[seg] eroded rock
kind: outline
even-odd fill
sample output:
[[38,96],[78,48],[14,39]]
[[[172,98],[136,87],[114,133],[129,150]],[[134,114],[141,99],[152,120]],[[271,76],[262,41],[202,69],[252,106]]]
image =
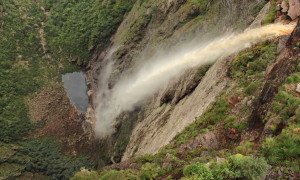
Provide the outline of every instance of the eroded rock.
[[288,14],[291,18],[293,20],[297,18],[299,15],[300,17],[300,0],[289,0],[289,7]]
[[281,6],[282,9],[280,10],[284,13],[288,12],[289,8],[288,3],[287,5],[286,1],[282,1]]
[[300,83],[297,85],[296,92],[300,93]]

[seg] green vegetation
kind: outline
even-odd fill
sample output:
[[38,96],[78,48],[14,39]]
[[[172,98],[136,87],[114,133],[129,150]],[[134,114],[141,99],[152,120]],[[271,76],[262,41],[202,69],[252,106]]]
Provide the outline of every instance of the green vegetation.
[[[28,108],[27,101],[31,99],[33,94],[41,90],[44,85],[52,81],[60,81],[61,74],[80,70],[78,64],[85,64],[90,59],[91,51],[101,50],[109,44],[110,38],[116,31],[126,12],[128,12],[134,4],[135,0],[124,1],[106,0],[63,1],[53,0],[43,0],[38,2],[31,0],[16,0],[12,1],[0,1],[0,8],[0,84],[1,88],[0,93],[0,142],[11,143],[17,144],[27,136],[28,132],[36,128],[39,124],[32,122],[28,114]],[[15,176],[26,170],[35,174],[44,174],[49,176],[53,179],[66,179],[72,176],[82,166],[89,163],[86,159],[78,159],[65,156],[59,152],[59,146],[55,143],[51,141],[37,140],[32,140],[21,144],[18,151],[9,151],[30,159],[14,162],[1,162],[1,167],[7,170],[5,177],[8,174]],[[0,147],[1,152],[7,152],[5,147]],[[77,65],[70,63],[70,60],[76,60]],[[53,143],[56,145],[50,146],[46,143]]]
[[240,87],[246,87],[245,92],[246,95],[252,95],[260,85],[262,78],[261,74],[266,70],[267,66],[275,61],[277,56],[277,42],[271,41],[264,41],[253,47],[245,50],[240,53],[233,60],[231,64],[230,72],[229,72],[231,77],[239,82]]
[[45,0],[45,7],[51,14],[48,20],[47,19],[45,30],[48,43],[48,49],[57,58],[75,59],[80,64],[84,64],[88,62],[91,54],[90,51],[95,50],[103,50],[110,42],[110,38],[116,31],[119,25],[122,21],[125,13],[131,9],[136,0],[119,1],[111,0],[91,0],[73,1],[71,2],[67,0],[60,1],[52,0]]
[[[28,0],[23,1],[5,1],[0,3],[0,10],[4,14],[0,17],[1,27],[2,31],[0,35],[0,60],[0,84],[1,88],[0,97],[0,141],[11,142],[19,139],[24,136],[32,126],[32,124],[27,115],[27,106],[25,102],[25,97],[38,90],[42,83],[37,77],[44,75],[46,73],[41,70],[47,63],[42,57],[41,47],[39,45],[38,29],[34,25],[39,23],[44,17],[43,13],[39,9],[38,4]],[[23,6],[23,10],[19,8]]]
[[253,83],[253,81],[250,85],[245,88],[244,93],[248,96],[253,95],[256,91],[261,85],[257,83]]
[[193,163],[195,164],[191,164],[184,167],[183,171],[183,175],[186,176],[195,176],[200,179],[207,180],[213,180],[213,176],[210,170],[206,165],[199,163]]
[[[234,155],[229,154],[225,157],[224,157],[222,162],[218,162],[216,158],[209,158],[200,162],[198,158],[193,160],[197,161],[187,165],[187,162],[181,161],[173,162],[168,168],[164,167],[164,164],[168,162],[168,154],[166,154],[164,158],[164,163],[163,164],[151,162],[153,163],[146,162],[139,168],[136,170],[131,169],[118,171],[116,170],[111,170],[105,171],[99,174],[99,176],[94,172],[84,171],[77,173],[73,179],[91,179],[92,177],[96,177],[100,179],[106,180],[121,179],[119,180],[132,179],[155,179],[161,177],[167,177],[171,178],[173,176],[180,175],[184,180],[197,179],[210,180],[237,179],[241,179],[258,180],[265,176],[269,167],[267,163],[263,158],[259,158],[251,156],[244,156],[240,154]],[[170,170],[164,172],[163,168]],[[152,156],[162,155],[161,153]],[[178,153],[176,156],[180,157]]]
[[237,154],[239,155],[233,155],[229,157],[225,162],[221,163],[217,163],[213,162],[208,168],[205,164],[196,163],[185,166],[183,174],[189,177],[183,179],[204,179],[210,180],[217,179],[215,180],[229,179],[242,179],[257,180],[262,178],[266,173],[268,169],[268,166],[266,162],[263,158],[256,158],[249,156],[244,156]]
[[254,5],[251,10],[251,15],[255,17],[257,16],[260,11],[265,5],[267,2],[265,1],[261,1],[263,2],[260,2]]
[[300,152],[299,147],[300,149],[299,123],[298,125],[292,125],[288,128],[284,129],[280,135],[274,138],[267,138],[265,142],[262,145],[262,151],[266,157],[269,162],[275,163],[278,165],[283,165],[293,167],[295,171],[299,172],[300,171],[299,166],[300,162],[299,159]]
[[249,141],[247,141],[237,147],[235,149],[236,152],[244,155],[250,155],[253,151],[254,143]]
[[269,11],[265,17],[262,22],[263,22],[264,25],[273,23],[275,21],[276,17],[276,2],[271,2],[271,7]]
[[272,109],[274,113],[280,116],[282,120],[283,121],[288,119],[296,114],[296,110],[300,105],[300,99],[284,91],[280,91],[276,96],[272,105]]
[[80,170],[82,171],[76,173],[74,176],[74,177],[71,178],[71,180],[92,180],[99,179],[100,177],[100,175],[95,171],[89,171],[85,169]]
[[[300,72],[296,72],[298,73],[295,73],[290,76],[286,79],[286,83],[290,84],[295,83],[299,83],[300,81]],[[298,64],[297,68],[298,70],[298,66],[299,66]]]
[[189,0],[189,1],[200,8],[200,11],[204,11],[205,12],[201,12],[201,14],[205,14],[203,13],[206,12],[208,9],[208,4],[209,4],[207,0]]
[[[1,153],[0,156],[0,165],[1,169],[0,178],[5,177],[7,178],[10,177],[12,178],[18,176],[28,173],[41,174],[51,178],[52,179],[68,179],[74,175],[81,167],[93,168],[93,165],[89,159],[85,157],[80,157],[66,156],[60,152],[59,145],[55,140],[51,139],[35,139],[37,140],[28,141],[20,143],[16,145],[1,143],[0,146]],[[5,171],[1,170],[5,169]]]
[[266,174],[269,166],[268,165],[264,158],[257,158],[250,156],[245,156],[238,154],[236,155],[230,156],[226,162],[219,164],[214,164],[212,165],[212,169],[215,179],[241,179],[258,180],[265,176]]
[[103,180],[117,180],[115,179],[122,180],[133,180],[138,178],[138,175],[136,171],[132,170],[126,170],[120,171],[112,170],[108,170],[110,171],[106,171],[101,174],[100,179]]

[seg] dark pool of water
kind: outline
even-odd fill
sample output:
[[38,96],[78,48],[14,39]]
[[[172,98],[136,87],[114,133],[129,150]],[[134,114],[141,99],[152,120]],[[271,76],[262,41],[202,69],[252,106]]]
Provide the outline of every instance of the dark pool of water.
[[87,110],[89,102],[88,101],[87,88],[85,75],[81,72],[72,72],[74,73],[69,73],[62,75],[62,80],[64,84],[64,87],[71,102],[77,109],[78,110],[85,112]]

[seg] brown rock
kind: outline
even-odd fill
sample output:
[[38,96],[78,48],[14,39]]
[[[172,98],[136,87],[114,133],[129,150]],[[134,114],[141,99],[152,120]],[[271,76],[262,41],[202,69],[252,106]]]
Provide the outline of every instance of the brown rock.
[[299,94],[300,92],[300,82],[297,86],[296,90]]
[[289,8],[288,3],[287,5],[286,1],[282,1],[281,6],[282,9],[280,10],[284,13],[288,12]]
[[300,0],[289,0],[289,7],[288,14],[291,18],[293,20],[297,18],[299,15],[300,17]]
[[280,11],[282,9],[282,5],[281,4],[277,4],[276,9],[278,11]]

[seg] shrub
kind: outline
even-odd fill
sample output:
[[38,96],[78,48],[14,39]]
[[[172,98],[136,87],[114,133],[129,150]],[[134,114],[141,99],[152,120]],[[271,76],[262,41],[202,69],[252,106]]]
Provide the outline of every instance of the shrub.
[[299,106],[296,110],[295,115],[295,121],[298,123],[300,123],[300,108]]
[[300,72],[300,62],[297,66],[296,70],[299,72]]
[[294,79],[292,77],[288,77],[286,80],[287,85],[288,84],[290,84],[294,83]]
[[240,144],[238,147],[236,147],[235,151],[238,153],[240,153],[244,155],[249,155],[253,150],[254,143],[249,141],[244,142],[241,146]]
[[229,157],[228,161],[220,164],[216,164],[212,165],[212,171],[215,179],[241,179],[258,180],[265,176],[269,167],[267,163],[264,159],[265,158],[255,158],[251,156],[245,156],[238,154]]
[[83,171],[78,172],[74,175],[75,176],[70,179],[72,180],[91,180],[100,179],[100,175],[95,171],[81,170]]
[[138,179],[139,175],[137,171],[131,170],[123,170],[119,171],[115,170],[108,170],[110,171],[106,171],[101,174],[101,178],[99,179],[104,180],[133,180]]
[[260,85],[261,84],[257,83],[252,82],[250,85],[245,88],[244,93],[249,96],[254,94],[256,91],[260,86]]
[[158,177],[159,173],[161,170],[161,169],[158,165],[150,163],[148,163],[144,164],[141,168],[141,176],[139,176],[143,179],[156,179],[154,178]]
[[193,179],[195,177],[199,178],[197,179],[209,180],[213,180],[213,178],[212,174],[210,170],[206,165],[199,163],[195,163],[188,165],[184,167],[183,172],[184,176],[193,176],[187,179]]
[[153,154],[144,154],[146,155],[139,156],[135,158],[135,162],[139,162],[141,163],[144,162],[142,163],[148,162],[152,162],[154,159],[155,158]]
[[282,120],[285,120],[290,118],[296,114],[296,110],[300,105],[300,100],[296,97],[286,92],[282,91],[280,91],[275,97],[272,106],[272,110],[279,115],[280,115]]
[[269,161],[279,163],[284,160],[290,159],[294,159],[299,161],[298,157],[300,156],[300,137],[294,129],[298,128],[300,128],[296,126],[292,126],[288,128],[283,130],[281,134],[275,138],[267,138],[265,142],[262,145],[262,151]]
[[224,128],[226,129],[231,128],[235,128],[240,132],[242,132],[245,128],[247,126],[247,122],[238,123],[236,122],[230,122],[226,124],[225,124]]

